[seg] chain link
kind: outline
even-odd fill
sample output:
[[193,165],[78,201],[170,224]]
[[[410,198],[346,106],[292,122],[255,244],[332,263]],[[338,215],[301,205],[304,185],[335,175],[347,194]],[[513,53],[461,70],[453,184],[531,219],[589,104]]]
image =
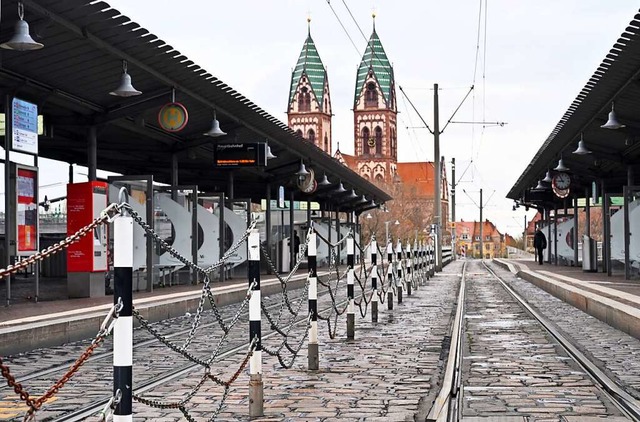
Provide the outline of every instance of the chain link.
[[80,368],[92,355],[97,347],[98,348],[110,334],[115,321],[111,319],[116,317],[116,313],[117,305],[114,305],[103,322],[99,331],[90,344],[81,355],[71,366],[64,375],[53,384],[43,395],[34,400],[31,396],[10,372],[10,368],[5,365],[0,355],[0,370],[7,383],[29,408],[25,416],[25,420],[31,420],[35,417],[35,412],[39,410],[45,402],[59,392],[65,385],[77,372]]
[[87,225],[77,231],[63,240],[39,252],[21,260],[14,264],[0,270],[0,279],[26,268],[30,265],[34,264],[67,248],[73,243],[84,237],[96,227],[110,220],[111,214],[120,212],[120,205],[114,204],[110,204],[106,209],[101,212],[101,216],[97,218]]

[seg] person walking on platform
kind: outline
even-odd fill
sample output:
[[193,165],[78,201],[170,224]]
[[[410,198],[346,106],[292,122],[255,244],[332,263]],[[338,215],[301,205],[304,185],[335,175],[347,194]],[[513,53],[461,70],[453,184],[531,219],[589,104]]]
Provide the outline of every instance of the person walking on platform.
[[547,248],[547,243],[546,238],[543,232],[538,228],[534,236],[534,247],[536,251],[536,258],[537,262],[541,265],[543,264],[543,250]]
[[294,254],[295,260],[294,264],[297,263],[300,246],[300,239],[297,233],[298,232],[294,230],[294,239],[293,237],[294,243],[293,245],[294,249]]

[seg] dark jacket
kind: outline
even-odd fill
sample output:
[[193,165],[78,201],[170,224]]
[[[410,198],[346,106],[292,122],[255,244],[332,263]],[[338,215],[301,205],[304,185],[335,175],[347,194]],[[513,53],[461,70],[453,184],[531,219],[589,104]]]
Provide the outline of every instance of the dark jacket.
[[539,249],[546,249],[547,245],[546,237],[545,236],[543,232],[539,230],[537,230],[534,236],[534,248]]

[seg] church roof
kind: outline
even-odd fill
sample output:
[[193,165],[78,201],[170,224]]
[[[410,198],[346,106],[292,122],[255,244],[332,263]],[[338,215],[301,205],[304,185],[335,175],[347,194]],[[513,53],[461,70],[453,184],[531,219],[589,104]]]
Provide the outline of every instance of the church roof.
[[377,33],[374,28],[373,32],[370,38],[358,69],[357,76],[354,102],[357,102],[370,69],[372,69],[375,77],[379,84],[385,99],[388,104],[393,93],[394,80],[393,69],[381,43]]
[[289,104],[293,101],[296,89],[303,74],[306,74],[321,111],[324,104],[323,99],[324,85],[326,77],[326,71],[312,38],[309,32],[301,52],[296,66],[292,74],[291,87],[290,89]]

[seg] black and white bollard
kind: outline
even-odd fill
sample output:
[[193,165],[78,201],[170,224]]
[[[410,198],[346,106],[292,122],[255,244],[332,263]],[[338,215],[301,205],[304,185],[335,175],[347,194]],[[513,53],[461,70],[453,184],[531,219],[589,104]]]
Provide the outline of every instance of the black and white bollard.
[[313,230],[309,236],[309,240],[307,249],[308,253],[309,280],[308,297],[308,310],[311,318],[309,330],[308,349],[308,366],[309,370],[319,370],[318,328],[317,317],[317,251],[316,234]]
[[397,277],[396,281],[397,293],[397,300],[398,304],[402,303],[403,295],[403,279],[402,275],[403,271],[402,248],[402,245],[399,239],[396,247],[397,263]]
[[249,385],[249,413],[250,417],[259,417],[264,416],[264,409],[262,371],[261,323],[261,302],[260,279],[260,239],[258,229],[252,229],[248,238],[248,280],[251,291],[251,296],[249,302],[249,341],[256,341],[253,353],[250,359],[250,363],[249,372],[250,376]]
[[406,271],[405,278],[406,276],[407,295],[411,297],[412,291],[412,284],[413,280],[412,267],[412,255],[411,246],[409,241],[407,241],[406,252]]
[[349,236],[347,239],[347,296],[348,301],[347,316],[347,339],[351,340],[354,339],[355,333],[355,315],[354,292],[354,255],[355,249],[353,236]]
[[387,271],[388,285],[387,302],[388,306],[388,310],[393,310],[393,290],[394,284],[393,277],[394,273],[393,262],[393,248],[391,240],[388,240],[387,249],[388,270]]
[[132,421],[132,373],[133,339],[132,296],[133,250],[133,220],[130,216],[123,214],[114,220],[114,304],[122,303],[113,330],[113,374],[114,384],[113,391],[114,397],[121,397],[113,412],[113,420],[120,422]]
[[371,266],[372,264],[371,273],[372,296],[371,309],[371,318],[372,322],[378,322],[378,300],[377,277],[377,243],[373,235],[371,242]]

